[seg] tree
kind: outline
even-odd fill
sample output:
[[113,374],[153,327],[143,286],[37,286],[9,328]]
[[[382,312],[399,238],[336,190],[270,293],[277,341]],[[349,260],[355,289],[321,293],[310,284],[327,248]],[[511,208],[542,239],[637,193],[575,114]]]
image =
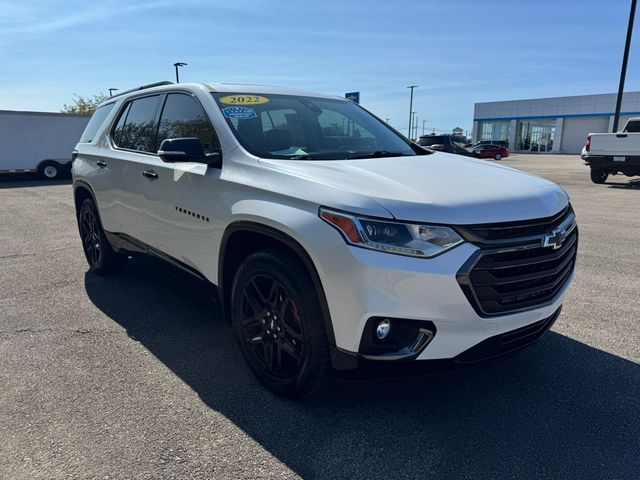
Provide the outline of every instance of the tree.
[[76,94],[73,95],[73,101],[70,105],[64,104],[61,112],[66,113],[86,115],[90,115],[94,113],[98,105],[110,97],[102,93],[95,95],[91,98],[86,98]]

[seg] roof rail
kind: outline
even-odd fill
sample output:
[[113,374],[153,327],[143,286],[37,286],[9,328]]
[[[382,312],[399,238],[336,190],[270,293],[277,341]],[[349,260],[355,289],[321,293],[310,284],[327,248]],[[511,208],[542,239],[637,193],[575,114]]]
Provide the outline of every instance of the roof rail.
[[120,92],[109,97],[109,99],[111,99],[119,96],[138,91],[154,87],[173,84],[176,82],[170,81],[159,81],[161,82],[157,82],[140,86],[140,87],[135,88]]

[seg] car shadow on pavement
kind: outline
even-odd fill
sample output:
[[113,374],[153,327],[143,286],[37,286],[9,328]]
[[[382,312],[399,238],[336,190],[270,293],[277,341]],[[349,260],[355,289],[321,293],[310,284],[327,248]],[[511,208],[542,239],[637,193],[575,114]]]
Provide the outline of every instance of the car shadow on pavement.
[[105,278],[86,273],[85,288],[92,302],[189,385],[208,407],[223,414],[279,460],[304,478],[636,478],[640,477],[640,365],[552,332],[536,345],[512,355],[469,369],[441,375],[362,381],[338,381],[312,399],[296,402],[281,399],[264,390],[245,367],[228,324],[221,317],[216,303],[201,283],[159,271],[154,267],[132,260],[123,275]]
[[633,178],[625,182],[614,182],[610,180],[605,183],[609,188],[622,189],[640,189],[640,179]]

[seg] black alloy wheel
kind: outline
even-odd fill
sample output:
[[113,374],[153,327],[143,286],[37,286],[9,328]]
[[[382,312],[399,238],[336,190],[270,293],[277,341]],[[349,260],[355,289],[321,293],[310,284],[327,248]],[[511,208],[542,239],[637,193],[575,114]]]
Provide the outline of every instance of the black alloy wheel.
[[94,272],[99,275],[109,275],[122,271],[128,262],[128,257],[113,250],[107,239],[101,224],[97,209],[92,199],[85,199],[82,203],[78,215],[78,222],[79,232],[82,243],[83,250],[90,268]]
[[251,254],[243,261],[235,275],[231,295],[230,315],[239,346],[248,365],[258,379],[272,392],[285,397],[296,398],[311,394],[326,385],[332,376],[324,314],[317,291],[311,279],[310,274],[297,258],[285,251],[273,250],[263,250]]
[[283,284],[274,277],[262,274],[252,276],[242,290],[242,315],[241,319],[243,340],[247,346],[250,353],[266,374],[276,379],[290,379],[296,376],[302,365],[304,355],[303,326],[298,307]]
[[94,211],[90,208],[84,208],[81,212],[79,220],[79,224],[80,234],[87,259],[91,267],[95,269],[99,267],[102,256],[102,249],[98,227],[98,222]]

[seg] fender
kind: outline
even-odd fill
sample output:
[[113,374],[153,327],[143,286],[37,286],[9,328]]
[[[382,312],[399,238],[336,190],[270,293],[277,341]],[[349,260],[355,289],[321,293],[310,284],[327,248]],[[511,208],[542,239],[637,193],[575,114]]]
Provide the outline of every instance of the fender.
[[231,288],[224,284],[224,260],[228,241],[232,234],[239,231],[258,233],[269,237],[281,243],[291,249],[302,262],[304,266],[309,273],[321,305],[331,356],[331,361],[334,368],[344,370],[356,368],[355,359],[348,355],[345,355],[336,348],[335,336],[327,301],[320,279],[312,259],[302,245],[288,235],[272,227],[255,222],[241,220],[232,223],[228,226],[223,235],[220,246],[218,268],[218,282],[220,301],[224,313],[225,303],[224,288]]

